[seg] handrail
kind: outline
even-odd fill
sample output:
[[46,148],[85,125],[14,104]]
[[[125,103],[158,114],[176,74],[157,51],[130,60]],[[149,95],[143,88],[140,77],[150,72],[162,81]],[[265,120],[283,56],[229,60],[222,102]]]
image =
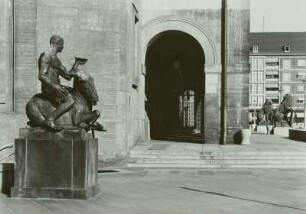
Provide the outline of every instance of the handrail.
[[13,148],[14,144],[12,142],[11,144],[7,144],[1,147],[0,148],[0,152],[4,150],[9,148]]
[[15,154],[14,152],[0,159],[0,163],[1,162],[6,159]]

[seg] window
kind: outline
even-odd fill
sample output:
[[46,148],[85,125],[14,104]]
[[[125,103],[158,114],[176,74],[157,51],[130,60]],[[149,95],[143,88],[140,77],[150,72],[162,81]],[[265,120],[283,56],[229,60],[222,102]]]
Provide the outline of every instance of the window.
[[283,92],[282,93],[284,94],[291,93],[291,86],[289,85],[283,85],[282,88]]
[[258,94],[263,94],[264,92],[264,84],[258,84]]
[[283,77],[282,81],[286,82],[291,81],[291,73],[287,72],[285,74],[285,71],[282,75]]
[[257,72],[252,72],[252,81],[255,82],[257,81]]
[[257,45],[253,45],[252,48],[252,52],[254,53],[258,53],[258,46]]
[[282,68],[285,69],[290,69],[291,67],[291,59],[284,59],[282,62]]
[[258,74],[258,81],[260,82],[264,81],[264,72],[263,71],[259,71]]
[[283,47],[283,51],[287,53],[290,52],[290,46],[288,45],[284,45]]
[[264,59],[263,58],[259,58],[258,61],[258,69],[264,69]]
[[257,84],[253,84],[252,87],[252,92],[253,94],[257,94]]
[[303,84],[299,84],[298,86],[297,84],[297,91],[302,92],[300,91],[304,91],[304,85]]
[[266,74],[266,81],[278,81],[279,77],[279,75],[278,71],[267,71]]
[[264,103],[264,97],[258,97],[258,106],[262,106]]
[[298,98],[297,100],[297,104],[303,104],[304,102],[304,98]]
[[266,87],[266,91],[269,92],[278,92],[279,91],[279,87],[278,84],[267,84]]
[[267,58],[266,63],[267,68],[277,68],[279,65],[279,59],[277,58]]
[[279,100],[279,98],[275,96],[276,97],[268,97],[266,98],[271,100],[273,104],[278,104]]
[[257,59],[255,58],[256,59],[252,59],[251,62],[251,68],[253,69],[257,69],[258,68],[257,65]]
[[302,71],[300,72],[298,72],[296,76],[297,79],[305,79],[306,77],[306,73]]
[[306,59],[298,59],[297,62],[297,66],[301,66],[302,68],[302,66],[306,66]]
[[257,97],[253,96],[252,98],[252,102],[251,105],[253,106],[257,106],[258,102],[257,104]]

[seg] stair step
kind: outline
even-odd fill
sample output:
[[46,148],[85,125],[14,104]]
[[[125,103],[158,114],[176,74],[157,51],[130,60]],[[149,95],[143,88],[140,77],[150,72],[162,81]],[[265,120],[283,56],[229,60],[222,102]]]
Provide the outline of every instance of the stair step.
[[176,159],[130,159],[129,163],[137,163],[141,164],[152,163],[166,164],[170,163],[179,164],[203,164],[207,165],[220,164],[241,165],[256,164],[304,164],[306,165],[306,160],[304,159],[297,159],[293,160],[287,159],[230,159],[232,160],[226,159],[212,159],[204,160],[206,159],[198,160],[194,160],[186,159],[188,160]]
[[283,151],[231,151],[233,152],[229,151],[224,152],[219,150],[213,151],[212,150],[208,151],[198,152],[200,151],[176,151],[170,150],[172,151],[154,150],[131,150],[129,155],[140,155],[138,154],[145,155],[157,154],[160,155],[207,155],[212,156],[231,155],[237,155],[235,156],[242,155],[302,155],[306,156],[306,152],[302,152],[288,151],[289,152]]
[[191,164],[173,163],[161,164],[151,163],[142,164],[132,163],[128,163],[127,167],[136,168],[195,168],[216,169],[227,169],[231,168],[235,169],[240,168],[275,168],[296,169],[306,169],[306,164],[256,164],[233,165],[229,164],[227,165],[215,164],[211,165],[199,164]]
[[295,159],[302,160],[306,160],[306,154],[302,155],[221,155],[217,156],[197,155],[188,155],[160,154],[139,154],[137,155],[130,155],[130,158],[137,159],[171,159],[192,160],[220,160],[218,159],[227,160],[236,160],[253,159],[258,160],[262,159],[277,160],[279,159],[284,160],[282,159],[289,160],[297,160]]

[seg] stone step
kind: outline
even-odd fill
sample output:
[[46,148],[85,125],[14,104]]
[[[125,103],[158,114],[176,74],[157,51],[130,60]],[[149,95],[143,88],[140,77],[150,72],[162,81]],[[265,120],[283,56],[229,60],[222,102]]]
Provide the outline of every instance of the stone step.
[[207,165],[248,165],[259,164],[276,165],[280,165],[284,164],[285,165],[296,164],[305,165],[306,167],[306,160],[304,159],[288,160],[290,159],[276,159],[278,160],[272,159],[234,159],[230,160],[224,159],[214,159],[204,160],[206,159],[198,160],[193,160],[187,159],[189,160],[175,159],[131,159],[130,158],[129,163],[150,164],[180,164]]
[[228,164],[221,165],[223,164],[211,164],[213,165],[205,164],[201,164],[171,163],[164,164],[154,163],[145,163],[141,164],[135,163],[128,163],[127,167],[136,168],[191,168],[196,169],[194,168],[213,169],[227,169],[234,168],[232,169],[243,168],[251,168],[255,169],[260,168],[264,168],[269,169],[273,168],[288,169],[306,169],[306,164],[244,164],[240,165],[238,164],[234,165]]
[[168,154],[132,154],[131,153],[130,158],[137,159],[171,159],[192,160],[203,160],[201,159],[210,160],[220,160],[218,159],[227,160],[237,160],[252,159],[259,160],[263,159],[274,160],[306,160],[306,154],[292,155],[283,155],[279,154],[269,155],[262,154],[258,155],[204,155],[196,154],[198,155],[193,155],[187,154],[189,155]]
[[214,156],[229,155],[237,155],[235,156],[244,155],[294,155],[298,155],[303,156],[301,155],[306,155],[306,152],[292,151],[224,151],[216,150],[218,151],[211,150],[199,152],[200,151],[173,151],[149,150],[131,150],[129,155],[136,155],[140,154],[147,155],[153,154],[164,155],[206,155]]

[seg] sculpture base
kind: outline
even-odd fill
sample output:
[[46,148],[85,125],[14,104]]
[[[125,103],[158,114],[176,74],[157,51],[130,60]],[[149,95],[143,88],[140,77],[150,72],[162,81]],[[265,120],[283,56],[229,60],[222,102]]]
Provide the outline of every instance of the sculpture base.
[[92,137],[92,135],[83,130],[65,130],[55,133],[50,132],[40,128],[30,128],[26,129],[20,129],[20,139],[15,139],[15,157],[16,165],[15,169],[14,186],[11,190],[11,197],[38,198],[51,198],[74,199],[86,199],[95,195],[98,193],[97,172],[98,174],[98,141]]
[[94,186],[84,189],[70,189],[62,188],[64,189],[44,188],[17,188],[13,187],[11,190],[11,196],[13,197],[28,198],[46,198],[67,199],[86,199],[96,195],[100,192],[98,186]]
[[289,137],[289,130],[293,128],[290,127],[275,127],[274,130],[274,135],[276,135],[282,137]]
[[306,130],[300,129],[290,129],[289,132],[289,139],[295,140],[298,141],[306,142]]

